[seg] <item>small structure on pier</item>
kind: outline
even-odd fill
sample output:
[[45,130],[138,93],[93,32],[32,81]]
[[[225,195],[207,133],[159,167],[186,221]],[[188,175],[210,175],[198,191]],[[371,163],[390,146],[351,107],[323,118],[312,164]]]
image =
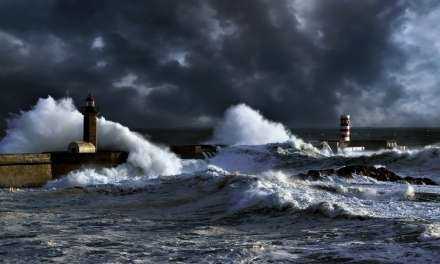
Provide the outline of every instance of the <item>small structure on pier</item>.
[[341,115],[340,120],[340,128],[339,139],[325,139],[320,141],[318,145],[321,146],[329,146],[334,153],[349,151],[358,151],[371,150],[390,149],[394,149],[405,150],[406,148],[405,146],[399,145],[395,139],[359,139],[353,140],[351,137],[351,124],[350,115]]

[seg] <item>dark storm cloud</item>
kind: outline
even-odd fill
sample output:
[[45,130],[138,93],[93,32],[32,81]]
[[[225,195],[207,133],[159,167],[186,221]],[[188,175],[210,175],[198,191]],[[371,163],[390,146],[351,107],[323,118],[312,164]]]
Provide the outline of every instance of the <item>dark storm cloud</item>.
[[14,112],[49,94],[58,97],[70,94],[78,104],[89,90],[95,93],[106,116],[134,127],[163,127],[204,125],[221,116],[224,110],[233,103],[245,102],[271,118],[294,126],[333,125],[340,110],[350,110],[367,91],[369,100],[377,91],[381,96],[371,110],[379,111],[393,105],[406,95],[401,83],[387,75],[389,67],[397,68],[406,62],[406,54],[391,39],[394,31],[399,28],[407,11],[426,12],[433,2],[418,6],[402,1],[345,1],[337,0],[315,1],[304,0],[180,1],[19,1],[0,1],[0,84],[2,88],[1,117],[5,118],[7,112]]

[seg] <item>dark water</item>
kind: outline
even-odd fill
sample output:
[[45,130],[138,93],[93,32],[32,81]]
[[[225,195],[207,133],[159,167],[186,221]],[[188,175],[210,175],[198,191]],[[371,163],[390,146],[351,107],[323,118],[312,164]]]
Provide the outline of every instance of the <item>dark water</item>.
[[[108,176],[107,184],[87,184],[74,189],[72,185],[54,184],[41,189],[21,190],[0,190],[0,262],[5,263],[264,263],[440,263],[440,188],[436,186],[409,186],[405,184],[379,182],[360,176],[352,180],[333,178],[310,183],[294,176],[304,170],[343,166],[349,164],[382,165],[404,176],[427,177],[439,182],[440,148],[434,147],[425,149],[417,147],[439,142],[440,129],[363,129],[355,132],[352,137],[393,137],[414,149],[404,152],[393,151],[387,152],[325,156],[305,148],[298,149],[290,144],[273,144],[269,145],[225,148],[212,161],[185,161],[186,171],[179,175],[148,179],[129,177],[123,181],[118,180],[119,175]],[[187,133],[163,132],[149,131],[152,140],[170,144],[193,143],[209,138],[209,131],[199,131],[195,134]],[[306,140],[337,136],[337,130],[302,129],[293,131]],[[83,173],[80,177],[99,177]]]

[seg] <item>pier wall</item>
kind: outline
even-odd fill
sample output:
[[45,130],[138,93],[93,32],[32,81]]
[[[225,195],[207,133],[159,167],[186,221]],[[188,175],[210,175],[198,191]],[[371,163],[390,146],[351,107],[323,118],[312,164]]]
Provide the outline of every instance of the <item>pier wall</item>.
[[59,152],[51,153],[52,169],[52,177],[55,179],[60,177],[74,170],[79,169],[83,167],[113,167],[117,166],[126,162],[128,155],[126,152],[114,151],[107,151],[109,152],[86,153],[78,153],[74,154],[67,152]]
[[178,145],[172,146],[171,145],[170,150],[177,155],[182,159],[205,159],[206,157],[210,157],[215,156],[218,150],[217,148],[222,146],[224,145],[204,145],[198,144],[200,145]]
[[4,188],[11,187],[38,187],[43,185],[52,178],[51,154],[8,154],[6,155],[0,155],[0,187]]
[[[19,188],[26,187],[39,187],[43,186],[49,181],[66,175],[70,172],[86,167],[98,168],[107,167],[115,167],[126,162],[128,157],[128,153],[120,151],[100,151],[95,153],[54,152],[37,154],[6,154],[0,155],[0,188],[4,188],[15,187]],[[182,159],[202,159],[213,156],[217,153],[217,149],[221,145],[182,145],[180,146],[172,146],[170,149]]]
[[85,167],[92,167],[96,168],[103,167],[114,167],[126,162],[128,155],[126,152],[114,151],[105,152],[78,154],[66,152],[58,152],[38,154],[10,154],[0,155],[0,188],[19,187],[40,187],[44,185],[49,181],[60,177],[67,174],[72,171]]

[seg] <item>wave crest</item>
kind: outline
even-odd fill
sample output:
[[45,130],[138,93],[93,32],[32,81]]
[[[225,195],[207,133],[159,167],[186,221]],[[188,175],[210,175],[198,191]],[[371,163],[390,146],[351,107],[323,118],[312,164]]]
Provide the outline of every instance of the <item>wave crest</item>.
[[[62,151],[67,149],[67,144],[82,137],[83,116],[75,107],[71,98],[66,98],[58,100],[49,97],[44,99],[39,99],[36,105],[29,111],[22,111],[7,121],[6,135],[0,142],[0,153],[22,153],[39,152]],[[98,120],[98,143],[100,149],[122,150],[129,152],[128,163],[115,169],[121,178],[135,171],[140,170],[139,175],[150,177],[156,177],[160,175],[170,175],[180,173],[182,168],[181,160],[167,149],[153,144],[140,135],[118,123],[107,120],[101,116]],[[112,178],[114,174],[112,169],[105,170],[84,170],[71,173],[70,177],[81,178],[94,175],[102,181],[103,177]],[[95,182],[91,178],[89,182]]]

